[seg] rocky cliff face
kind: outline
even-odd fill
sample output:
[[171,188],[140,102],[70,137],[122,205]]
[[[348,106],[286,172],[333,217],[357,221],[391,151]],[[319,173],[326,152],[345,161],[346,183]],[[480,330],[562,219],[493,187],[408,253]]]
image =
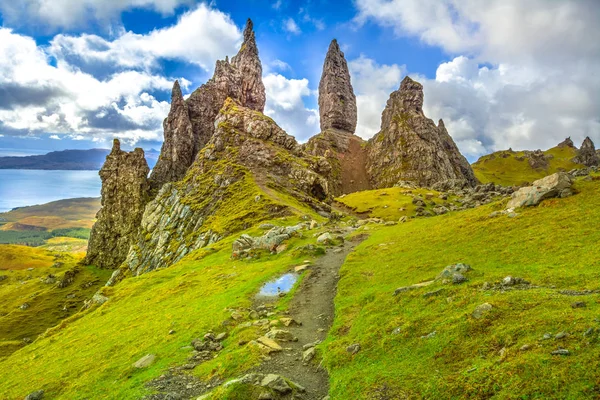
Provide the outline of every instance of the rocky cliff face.
[[85,263],[95,265],[101,268],[116,268],[125,260],[130,246],[138,229],[147,200],[149,168],[145,159],[143,149],[137,148],[132,152],[125,152],[120,149],[120,142],[115,139],[111,153],[107,156],[106,161],[99,173],[102,181],[102,207],[97,215],[97,220],[92,229]]
[[214,132],[214,121],[219,111],[228,97],[235,100],[245,107],[262,112],[266,101],[265,87],[262,81],[262,68],[258,53],[252,21],[248,20],[244,33],[244,41],[237,55],[233,57],[230,63],[228,59],[221,61],[217,61],[214,76],[205,84],[193,92],[186,102],[194,134],[194,150],[195,154],[207,144]]
[[366,153],[364,147],[365,141],[354,134],[357,121],[357,111],[356,100],[351,83],[350,76],[346,61],[337,41],[333,40],[330,45],[326,56],[319,88],[319,98],[320,120],[322,132],[310,139],[304,147],[307,153],[325,158],[331,166],[330,180],[329,184],[334,196],[370,189],[369,181],[366,171]]
[[369,141],[367,169],[372,185],[378,188],[389,187],[404,181],[428,188],[438,182],[449,180],[463,180],[472,187],[478,182],[468,162],[460,153],[441,120],[437,125],[423,114],[423,90],[421,84],[407,77],[401,83],[400,89],[391,94],[382,116],[381,131]]
[[580,149],[579,149],[576,157],[573,161],[578,163],[583,164],[589,167],[592,166],[596,166],[600,165],[600,159],[596,151],[594,144],[590,138],[586,137],[583,142]]
[[357,121],[357,111],[356,100],[351,83],[349,71],[344,55],[335,39],[331,43],[327,53],[319,86],[319,100],[320,122],[321,130],[324,131],[331,128],[353,133],[355,132]]
[[173,88],[171,98],[171,108],[168,117],[163,121],[164,135],[164,141],[161,150],[160,156],[154,168],[150,177],[150,184],[153,189],[158,189],[165,183],[182,179],[195,158],[194,147],[195,147],[193,130],[186,105],[178,81],[176,81]]
[[303,156],[300,147],[292,136],[288,135],[269,118],[257,111],[242,106],[229,98],[216,118],[214,134],[200,153],[182,181],[165,184],[154,200],[149,203],[145,210],[140,224],[141,228],[123,266],[135,275],[171,265],[190,252],[210,245],[235,232],[252,226],[261,220],[290,214],[295,211],[279,201],[276,193],[286,193],[320,211],[330,211],[330,207],[325,203],[330,197],[327,180],[317,172],[321,158]]

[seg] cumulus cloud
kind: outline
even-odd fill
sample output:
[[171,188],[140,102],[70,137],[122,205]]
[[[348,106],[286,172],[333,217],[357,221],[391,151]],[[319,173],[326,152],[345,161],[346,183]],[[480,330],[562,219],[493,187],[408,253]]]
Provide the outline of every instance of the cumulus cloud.
[[556,1],[533,0],[526,2],[515,0],[492,0],[483,2],[475,0],[359,0],[355,3],[359,12],[356,18],[359,23],[370,20],[393,29],[397,35],[418,37],[423,43],[440,47],[454,58],[438,66],[435,79],[418,78],[425,86],[425,112],[434,119],[443,118],[449,131],[463,152],[474,157],[489,151],[507,148],[547,148],[555,145],[567,136],[572,136],[576,143],[588,135],[600,143],[600,78],[597,73],[600,68],[600,42],[591,38],[600,37],[600,3],[588,0]]
[[14,26],[29,24],[36,26],[43,25],[51,29],[58,28],[72,28],[81,27],[92,21],[109,21],[115,19],[124,11],[134,9],[149,9],[165,15],[172,14],[178,6],[192,4],[192,0],[20,0],[18,1],[0,1],[0,7],[4,20]]
[[50,135],[49,138],[55,140],[62,140],[60,139],[62,138],[57,135]]
[[366,139],[370,138],[379,131],[382,112],[390,93],[398,88],[402,75],[405,71],[405,66],[391,65],[379,65],[373,60],[361,55],[360,57],[349,62],[349,66],[353,87],[357,98],[358,116],[358,120],[356,134]]
[[287,18],[287,19],[283,21],[283,29],[289,33],[296,35],[300,34],[301,32],[300,28],[294,20],[293,18]]
[[241,33],[229,16],[204,4],[200,4],[197,8],[182,14],[176,24],[143,35],[132,32],[123,32],[115,39],[110,41],[96,35],[85,34],[74,36],[59,34],[52,38],[48,52],[60,62],[76,64],[81,68],[104,68],[150,69],[156,66],[161,59],[176,60],[198,65],[205,70],[211,69],[217,59],[226,54],[234,54],[241,40]]
[[[162,59],[176,59],[184,62],[208,67],[228,50],[233,50],[240,37],[239,30],[227,16],[204,5],[194,10],[183,14],[175,25],[143,35],[126,32],[112,41],[91,35],[72,36],[58,35],[51,40],[49,46],[39,46],[32,37],[14,33],[8,28],[0,28],[0,120],[2,132],[11,135],[36,134],[48,132],[69,136],[74,139],[102,140],[107,137],[117,136],[132,144],[141,140],[160,140],[162,136],[162,122],[170,110],[168,102],[159,100],[155,97],[158,92],[169,93],[175,77],[167,77],[153,65]],[[181,85],[186,89],[192,82],[179,77]],[[106,70],[104,74],[93,73],[94,68]],[[192,39],[192,35],[198,35],[205,40]]]
[[305,108],[303,98],[314,95],[309,88],[309,81],[306,79],[289,79],[279,74],[268,74],[262,78],[265,85],[267,100],[265,107],[265,114],[274,119],[282,128],[302,142],[307,141],[310,137],[319,132],[319,115],[317,110]]

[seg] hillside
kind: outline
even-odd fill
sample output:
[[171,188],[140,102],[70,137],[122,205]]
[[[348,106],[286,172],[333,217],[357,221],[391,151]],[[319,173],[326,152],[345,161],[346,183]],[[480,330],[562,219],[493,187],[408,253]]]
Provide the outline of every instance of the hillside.
[[[21,156],[0,157],[0,169],[29,169],[52,170],[99,170],[102,166],[110,150],[106,149],[91,149],[89,150],[70,150],[54,151],[43,155]],[[151,150],[146,152],[146,156],[151,169],[158,159],[158,152]]]
[[519,151],[507,150],[495,152],[481,157],[472,166],[478,180],[483,183],[494,182],[492,183],[508,186],[529,183],[558,171],[568,171],[578,168],[583,168],[586,166],[572,160],[578,155],[577,148],[567,146],[558,146],[542,152],[538,151]]

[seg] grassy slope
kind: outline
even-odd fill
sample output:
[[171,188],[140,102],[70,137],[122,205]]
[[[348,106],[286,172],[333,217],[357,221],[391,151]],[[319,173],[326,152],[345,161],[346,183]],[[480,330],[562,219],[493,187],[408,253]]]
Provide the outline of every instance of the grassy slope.
[[[409,189],[398,187],[381,189],[357,192],[337,198],[336,201],[351,209],[353,212],[373,217],[381,218],[385,220],[397,220],[403,216],[410,216],[414,215],[416,206],[412,204],[412,198],[407,192],[418,195],[425,199],[425,195],[429,193],[433,194],[432,201],[441,206],[445,201],[438,198],[439,192],[427,189]],[[433,207],[428,199],[426,209],[431,210]],[[453,198],[449,198],[451,203]]]
[[[598,339],[583,338],[583,333],[590,327],[599,328],[600,296],[569,297],[557,293],[558,289],[600,289],[600,261],[597,256],[600,237],[600,183],[597,176],[595,182],[577,182],[578,194],[570,198],[546,201],[538,207],[525,210],[516,218],[488,218],[495,205],[433,218],[420,219],[375,231],[347,260],[342,268],[336,303],[336,319],[328,340],[323,347],[332,382],[331,395],[333,399],[424,398],[597,398],[600,381],[597,374],[599,346]],[[459,262],[469,263],[475,270],[469,274],[470,282],[460,286],[436,284],[392,297],[395,288],[433,279],[447,265]],[[480,290],[484,281],[495,282],[508,275],[522,277],[542,287],[526,291],[497,292]],[[491,313],[478,321],[470,316],[475,307],[487,302],[495,306]],[[555,333],[567,331],[572,336],[562,340],[540,340],[546,332]],[[570,350],[572,355],[565,357],[549,355],[560,345]],[[351,343],[360,343],[363,349],[353,357],[345,349]],[[445,291],[438,296],[424,298],[422,294],[444,287]],[[585,300],[588,308],[572,309],[571,302]],[[518,350],[526,343],[534,347],[525,353]],[[420,339],[433,331],[438,331],[434,338]],[[506,358],[502,361],[499,350],[507,348]],[[397,336],[391,333],[398,326],[402,330]]]
[[0,220],[7,222],[18,222],[23,224],[43,227],[49,230],[61,228],[71,228],[75,227],[90,228],[93,224],[96,214],[100,207],[100,198],[76,198],[56,201],[41,205],[20,208],[4,213],[0,213]]
[[482,183],[492,182],[506,186],[519,185],[536,180],[560,170],[568,170],[584,167],[571,161],[577,154],[576,149],[568,147],[555,147],[543,152],[554,157],[549,160],[549,165],[548,169],[532,169],[527,160],[527,159],[520,161],[515,158],[524,156],[524,152],[518,152],[500,151],[482,157],[476,162],[472,166],[476,176]]
[[[44,249],[12,245],[0,245],[0,274],[8,278],[0,282],[0,359],[7,356],[19,347],[24,345],[23,339],[34,339],[46,330],[78,311],[84,303],[110,275],[110,271],[100,271],[90,267],[82,268],[72,284],[65,288],[57,288],[55,284],[47,284],[42,281],[51,274],[59,278],[79,261],[84,254],[56,254]],[[18,307],[27,302],[31,306],[24,311]],[[63,264],[58,267],[52,267],[56,260]]]

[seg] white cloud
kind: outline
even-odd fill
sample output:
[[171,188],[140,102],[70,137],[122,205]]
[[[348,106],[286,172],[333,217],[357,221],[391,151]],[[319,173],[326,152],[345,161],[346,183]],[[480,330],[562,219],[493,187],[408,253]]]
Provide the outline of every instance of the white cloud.
[[293,18],[289,18],[283,21],[283,29],[289,33],[296,35],[300,34],[301,32],[300,28],[294,20]]
[[425,86],[425,111],[431,119],[443,118],[450,133],[464,153],[473,157],[489,151],[507,148],[549,148],[570,135],[577,144],[587,135],[600,143],[600,77],[597,73],[600,68],[600,41],[593,39],[600,36],[600,3],[588,0],[560,1],[532,0],[525,2],[518,0],[358,0],[356,4],[358,11],[356,20],[360,23],[370,20],[393,29],[397,35],[418,37],[423,43],[442,48],[445,52],[456,55],[451,61],[439,65],[435,79],[418,78]]
[[353,88],[357,98],[358,116],[358,120],[356,134],[366,139],[371,137],[380,130],[381,114],[384,108],[390,93],[398,88],[402,75],[405,71],[405,67],[396,65],[379,65],[373,60],[361,55],[360,57],[349,62],[349,68],[351,75]]
[[315,95],[308,87],[309,81],[306,79],[289,79],[279,74],[269,74],[263,77],[264,84],[265,84],[267,99],[264,113],[272,118],[286,131],[294,136],[301,142],[307,141],[310,137],[319,132],[319,115],[317,110],[311,109],[307,109],[304,104],[303,98]]
[[168,59],[182,61],[198,65],[207,70],[212,68],[216,60],[226,54],[234,54],[241,39],[241,33],[229,16],[200,3],[198,7],[181,15],[175,25],[156,30],[144,35],[124,31],[114,40],[110,41],[96,35],[85,34],[78,36],[72,36],[59,34],[52,39],[48,52],[60,62],[69,62],[73,59],[88,64],[96,64],[101,63],[113,68],[117,66],[136,69],[143,68],[148,69],[156,66],[159,59]]
[[[208,67],[229,51],[233,52],[241,37],[238,29],[226,15],[202,4],[194,10],[183,14],[175,25],[141,35],[126,31],[112,41],[91,35],[72,36],[58,35],[51,40],[49,46],[38,46],[33,38],[15,33],[11,29],[0,28],[0,122],[5,132],[13,135],[49,132],[99,140],[108,137],[117,136],[131,144],[141,140],[160,140],[162,136],[162,122],[171,107],[167,101],[159,101],[155,96],[156,92],[170,92],[175,77],[167,77],[153,67],[159,59],[173,59]],[[179,77],[182,88],[190,88],[191,81]]]
[[50,135],[49,138],[55,140],[61,140],[61,138],[57,135]]
[[287,63],[281,60],[277,59],[268,64],[273,69],[281,71],[292,70],[291,66]]
[[282,4],[282,0],[278,0],[276,1],[272,4],[272,8],[276,10],[279,10],[281,8]]
[[165,15],[172,14],[178,6],[192,4],[192,0],[20,0],[18,1],[0,1],[0,7],[4,20],[12,25],[23,25],[30,24],[34,26],[44,25],[49,28],[68,28],[81,27],[92,21],[109,21],[119,17],[122,11],[137,9],[149,9]]

